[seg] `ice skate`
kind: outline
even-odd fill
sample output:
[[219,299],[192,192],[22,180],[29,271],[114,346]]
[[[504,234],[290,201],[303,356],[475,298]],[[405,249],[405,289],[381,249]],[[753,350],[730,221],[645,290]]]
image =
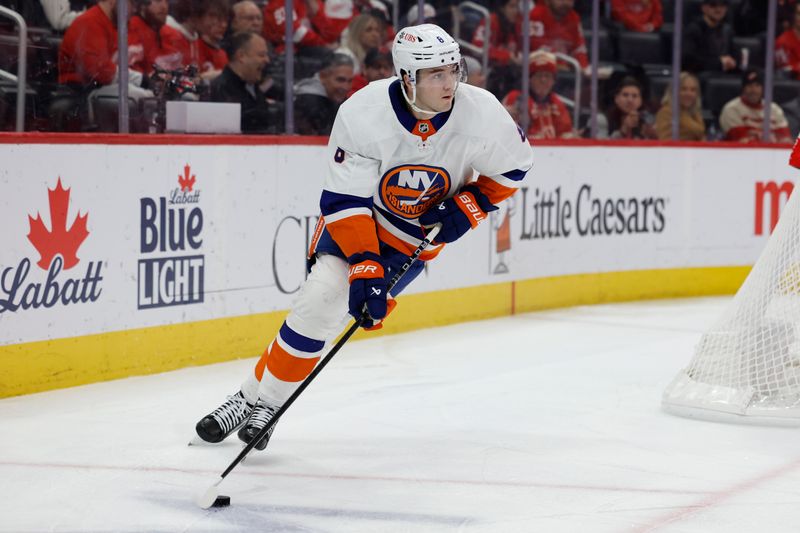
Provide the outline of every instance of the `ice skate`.
[[[278,407],[265,403],[263,400],[259,400],[246,423],[238,432],[238,436],[241,441],[247,444],[264,428],[278,410]],[[275,426],[273,425],[262,440],[254,447],[260,451],[265,449],[272,434]]]
[[226,438],[234,431],[243,425],[253,409],[253,405],[247,402],[241,391],[234,395],[229,397],[223,404],[200,420],[196,426],[197,435],[204,441],[211,443],[217,443],[222,441]]

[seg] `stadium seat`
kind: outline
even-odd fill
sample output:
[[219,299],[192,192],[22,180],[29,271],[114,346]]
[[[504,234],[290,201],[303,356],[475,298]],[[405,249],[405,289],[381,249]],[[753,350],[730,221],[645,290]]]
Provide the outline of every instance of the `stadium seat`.
[[675,6],[675,0],[662,0],[662,15],[664,23],[674,24]]
[[789,101],[798,97],[800,97],[800,81],[796,80],[774,80],[773,101],[779,105]]
[[620,33],[618,37],[618,61],[622,63],[631,65],[654,64],[663,64],[668,62],[665,54],[661,35],[657,33],[645,33],[624,31]]
[[80,132],[84,130],[84,122],[88,122],[85,117],[86,113],[86,98],[76,92],[65,87],[61,86],[50,92],[47,96],[48,122],[48,130],[58,132]]
[[[16,124],[16,100],[18,92],[16,84],[3,79],[0,83],[0,88],[6,108],[6,122],[10,124],[10,128],[13,130]],[[26,98],[25,103],[25,128],[28,130],[31,124],[41,118],[44,118],[44,114],[40,108],[38,94],[35,88],[29,85],[25,91]]]
[[765,50],[763,40],[758,37],[733,37],[733,47],[735,51],[737,63],[741,63],[741,49],[748,48],[748,67],[763,67],[765,63]]
[[[607,30],[601,28],[598,32],[599,61],[606,62],[612,62],[616,61],[616,52],[614,44],[611,39]],[[592,30],[586,30],[584,36],[585,34],[586,45],[590,56],[591,48]]]
[[741,78],[738,76],[720,76],[707,79],[703,96],[704,107],[708,108],[716,118],[718,117],[722,109],[727,102],[740,95],[741,91]]

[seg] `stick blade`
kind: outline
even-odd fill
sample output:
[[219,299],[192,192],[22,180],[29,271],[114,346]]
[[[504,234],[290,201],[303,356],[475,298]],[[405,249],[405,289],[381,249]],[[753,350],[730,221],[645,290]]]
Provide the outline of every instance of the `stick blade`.
[[206,491],[200,494],[195,498],[195,502],[200,508],[205,509],[209,509],[214,504],[216,500],[219,495],[218,484],[220,483],[221,479],[209,487]]

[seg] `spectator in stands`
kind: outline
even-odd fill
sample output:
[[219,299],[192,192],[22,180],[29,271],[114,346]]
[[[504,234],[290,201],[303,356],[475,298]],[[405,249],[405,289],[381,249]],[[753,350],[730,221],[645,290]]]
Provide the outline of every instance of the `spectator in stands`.
[[200,77],[209,81],[219,75],[228,61],[228,57],[222,46],[230,16],[230,7],[227,0],[206,0],[201,2],[199,11],[200,21],[198,31],[200,38],[198,42]]
[[[103,94],[118,94],[119,67],[117,63],[117,0],[98,0],[97,4],[75,19],[68,29],[61,43],[58,56],[59,70],[59,83],[69,86],[81,93],[92,91],[92,95]],[[147,78],[132,69],[129,73],[129,94],[132,99],[152,95],[151,91],[145,90],[141,86],[147,84]],[[129,13],[133,11],[134,5],[129,2]]]
[[[529,128],[527,134],[529,138],[540,139],[563,139],[576,137],[571,117],[565,105],[553,91],[557,73],[557,64],[556,57],[551,53],[540,50],[530,54],[530,95],[528,102]],[[520,90],[513,90],[503,98],[503,104],[516,121],[520,123],[521,108]]]
[[[340,19],[333,19],[327,16],[324,3],[319,0],[296,0],[294,4],[293,17],[293,38],[296,49],[301,54],[303,49],[323,47],[332,48],[338,47],[338,41],[343,27]],[[264,36],[277,53],[282,53],[285,48],[285,0],[269,0],[264,8]]]
[[[487,84],[491,92],[502,95],[507,93],[511,87],[518,86],[521,61],[521,27],[522,17],[518,0],[495,0],[490,17],[489,32],[490,36],[489,49],[489,59],[491,68]],[[482,19],[475,31],[472,42],[476,46],[482,48],[485,44],[486,34],[485,19]]]
[[652,115],[642,108],[643,101],[641,84],[637,79],[626,75],[615,89],[613,105],[605,114],[598,115],[598,138],[625,139],[657,139]]
[[611,7],[611,14],[612,18],[623,25],[626,30],[638,32],[653,32],[658,30],[662,26],[663,21],[661,0],[612,0]]
[[277,133],[279,129],[275,107],[270,104],[258,85],[262,78],[264,69],[269,62],[269,58],[266,41],[258,34],[251,32],[239,32],[231,37],[227,51],[230,61],[219,76],[211,82],[211,101],[218,102],[241,103],[241,128],[243,133]]
[[[679,95],[679,139],[683,141],[701,141],[706,140],[705,124],[702,115],[702,106],[700,92],[700,84],[698,78],[689,72],[681,72],[680,76]],[[668,87],[662,99],[661,106],[655,117],[655,129],[660,140],[672,140],[672,108],[671,87]]]
[[169,6],[167,0],[136,0],[136,10],[129,23],[129,49],[136,47],[140,50],[135,57],[130,58],[131,68],[140,72],[147,76],[153,73],[154,65],[158,65],[161,69],[172,70],[179,69],[181,65],[182,55],[173,44],[181,38],[178,30],[166,25]]
[[792,26],[780,35],[776,42],[775,60],[777,67],[789,72],[796,78],[800,78],[800,2],[795,7],[794,16]]
[[251,0],[243,0],[235,3],[231,8],[232,16],[229,26],[229,31],[231,35],[246,31],[249,32],[261,33],[263,29],[263,15],[257,4]]
[[[741,95],[728,102],[723,108],[720,117],[720,124],[725,140],[735,141],[745,143],[762,141],[764,112],[763,89],[763,79],[761,71],[756,69],[751,69],[744,73],[742,80],[742,88]],[[770,125],[769,142],[788,143],[792,141],[788,123],[782,110],[777,104],[773,102],[770,109]]]
[[531,31],[530,49],[533,51],[541,49],[555,53],[560,53],[571,56],[577,60],[583,69],[587,69],[589,64],[585,40],[581,26],[580,16],[573,8],[575,0],[546,0],[538,4],[530,13]]
[[194,66],[199,70],[200,65],[199,38],[198,30],[200,26],[200,10],[203,6],[203,2],[196,3],[195,0],[176,0],[172,7],[172,14],[167,19],[167,25],[178,31],[175,41],[171,44],[181,55],[181,65],[185,67]]
[[428,3],[424,3],[423,8],[424,21],[418,16],[418,4],[416,1],[409,9],[406,16],[407,23],[404,26],[409,26],[421,24],[425,22],[429,23],[433,23],[436,16],[436,10],[434,6]]
[[470,56],[462,56],[464,60],[467,71],[467,79],[465,83],[486,89],[486,77],[483,72],[482,64],[476,59]]
[[714,72],[729,72],[737,69],[737,62],[734,57],[733,38],[733,29],[725,20],[728,8],[727,0],[703,0],[701,8],[702,12],[701,17],[689,23],[684,31],[683,46],[683,65],[686,70],[696,73],[707,71]]
[[353,78],[352,88],[348,97],[358,90],[362,88],[372,81],[389,78],[393,75],[393,61],[391,52],[386,49],[371,48],[367,53],[364,60],[364,68],[361,74],[356,74]]
[[336,50],[336,52],[350,56],[353,61],[355,68],[355,74],[360,74],[362,70],[367,50],[374,48],[378,48],[386,43],[386,34],[384,22],[381,18],[374,14],[370,13],[363,13],[353,18],[348,26],[345,38],[342,46]]
[[58,31],[65,31],[77,17],[84,12],[84,9],[77,10],[73,9],[71,0],[40,0],[41,5],[47,20],[51,27]]
[[329,135],[331,131],[336,114],[341,103],[346,99],[352,88],[354,66],[351,58],[343,54],[334,53],[329,55],[325,62],[323,69],[312,77],[299,81],[295,87],[295,123],[297,133],[307,135]]

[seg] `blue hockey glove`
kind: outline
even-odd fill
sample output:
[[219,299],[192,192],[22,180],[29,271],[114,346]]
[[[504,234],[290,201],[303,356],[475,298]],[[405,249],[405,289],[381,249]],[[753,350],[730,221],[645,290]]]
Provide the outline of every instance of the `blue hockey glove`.
[[379,323],[387,315],[387,298],[388,294],[384,268],[380,257],[376,254],[368,252],[351,255],[347,260],[350,264],[348,275],[350,285],[348,306],[350,314],[356,319],[360,318],[366,309],[367,315],[362,327],[370,328]]
[[471,229],[475,228],[479,223],[487,218],[487,213],[497,209],[481,191],[477,186],[471,184],[463,187],[456,195],[441,202],[420,216],[419,221],[423,226],[430,227],[438,223],[441,224],[441,230],[434,241],[440,243],[450,243],[458,239]]

